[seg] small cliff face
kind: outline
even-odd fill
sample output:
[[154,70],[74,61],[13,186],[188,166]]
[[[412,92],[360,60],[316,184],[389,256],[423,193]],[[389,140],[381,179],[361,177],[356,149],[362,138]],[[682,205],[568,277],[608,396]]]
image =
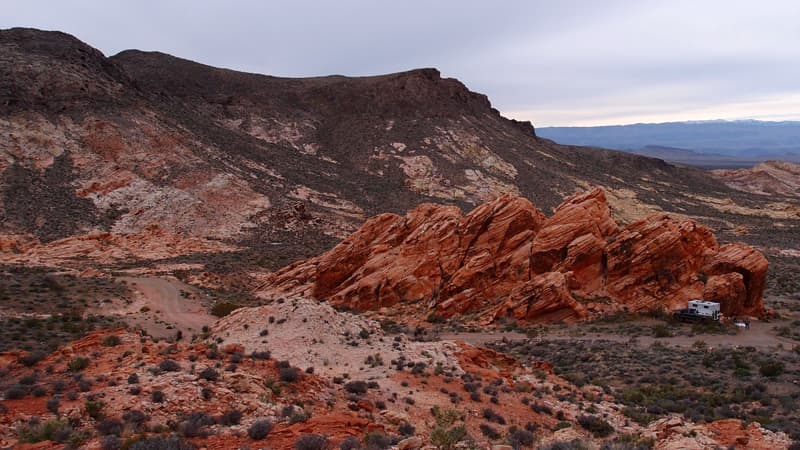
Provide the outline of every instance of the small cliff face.
[[523,198],[505,194],[463,216],[457,208],[425,204],[402,216],[386,214],[369,219],[364,226],[327,253],[287,267],[271,275],[260,291],[266,297],[301,295],[328,300],[331,304],[361,310],[404,305],[424,315],[433,313],[446,317],[468,315],[485,324],[507,317],[526,322],[575,321],[618,310],[643,311],[680,308],[693,297],[719,300],[726,315],[757,314],[763,311],[763,292],[768,263],[761,253],[742,243],[719,245],[710,229],[692,220],[657,214],[620,228],[611,217],[604,191],[597,188],[568,197],[549,218]]

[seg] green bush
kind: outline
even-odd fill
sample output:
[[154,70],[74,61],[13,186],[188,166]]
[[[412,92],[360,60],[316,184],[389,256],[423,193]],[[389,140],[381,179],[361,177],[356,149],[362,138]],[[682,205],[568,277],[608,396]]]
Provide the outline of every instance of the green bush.
[[103,402],[99,401],[88,401],[88,399],[85,403],[85,409],[87,414],[91,417],[96,420],[102,417],[102,411],[104,406],[105,406]]
[[442,450],[450,450],[456,448],[457,444],[467,439],[469,436],[464,425],[459,425],[448,429],[443,427],[436,427],[431,431],[430,440],[431,444]]
[[27,443],[34,443],[46,441],[51,441],[63,443],[69,439],[73,431],[66,420],[53,419],[44,423],[30,423],[21,429],[19,437],[20,442]]

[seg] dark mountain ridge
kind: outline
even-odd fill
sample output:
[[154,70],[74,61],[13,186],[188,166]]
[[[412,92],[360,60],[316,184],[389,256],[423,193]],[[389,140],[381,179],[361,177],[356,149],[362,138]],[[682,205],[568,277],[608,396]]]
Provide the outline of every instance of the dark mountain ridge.
[[[545,211],[554,209],[565,195],[592,186],[606,187],[613,212],[625,223],[659,209],[702,218],[725,232],[744,222],[765,223],[773,219],[758,214],[738,215],[709,204],[707,198],[726,199],[755,212],[764,207],[763,198],[735,190],[697,170],[617,151],[561,145],[537,136],[531,123],[504,119],[484,95],[472,92],[458,80],[442,77],[436,69],[422,69],[394,74],[357,78],[338,76],[290,79],[219,69],[161,53],[127,50],[110,58],[65,33],[15,29],[0,31],[0,145],[4,157],[0,165],[0,188],[5,193],[0,228],[6,234],[30,234],[44,242],[102,229],[117,233],[141,233],[153,224],[178,235],[220,240],[281,258],[307,256],[352,231],[370,215],[385,212],[401,213],[423,202],[454,204],[466,209],[505,193],[521,194]],[[36,182],[39,202],[70,203],[46,193],[72,185],[71,201],[83,205],[67,228],[54,225],[65,221],[69,210],[37,209],[32,220],[16,221],[18,199],[33,198],[30,179]],[[66,159],[59,177],[45,176],[44,172],[57,158]]]

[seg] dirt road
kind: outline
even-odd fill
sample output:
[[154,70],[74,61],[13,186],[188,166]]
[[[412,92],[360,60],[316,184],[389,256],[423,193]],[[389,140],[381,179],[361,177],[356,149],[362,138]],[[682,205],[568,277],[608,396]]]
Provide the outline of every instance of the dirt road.
[[[791,339],[777,336],[773,328],[786,325],[788,321],[776,322],[752,322],[749,330],[741,330],[735,335],[714,334],[678,335],[670,337],[658,338],[651,336],[639,336],[634,339],[639,345],[648,346],[655,342],[676,346],[690,346],[699,340],[712,347],[729,346],[750,346],[758,348],[771,348],[780,345],[790,349],[795,345],[800,345],[800,343]],[[552,340],[566,340],[586,342],[601,340],[620,342],[628,342],[633,338],[627,335],[608,332],[578,334],[572,328],[555,330],[531,338],[533,339]],[[490,342],[498,341],[503,339],[514,340],[528,339],[527,334],[516,332],[462,332],[458,333],[442,333],[439,338],[449,340],[459,340],[474,345],[482,346]]]
[[134,303],[128,306],[121,312],[126,321],[135,326],[140,326],[153,336],[162,337],[174,337],[179,329],[187,338],[194,334],[199,334],[203,326],[210,326],[217,318],[208,313],[208,309],[202,300],[202,293],[191,286],[171,278],[147,277],[124,277],[120,279],[126,281],[134,294]]

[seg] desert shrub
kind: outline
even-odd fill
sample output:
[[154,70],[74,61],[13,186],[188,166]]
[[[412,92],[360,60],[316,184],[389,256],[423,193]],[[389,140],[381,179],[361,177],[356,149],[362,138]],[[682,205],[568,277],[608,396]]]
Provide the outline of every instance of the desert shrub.
[[214,424],[215,420],[210,416],[204,412],[193,412],[181,420],[178,426],[178,430],[180,434],[188,438],[204,436],[207,434],[203,428],[203,427]]
[[275,361],[274,366],[279,369],[282,368],[289,368],[291,367],[291,363],[287,360],[281,360],[279,361]]
[[480,383],[475,383],[467,382],[469,383],[465,383],[463,387],[465,391],[470,392],[476,392],[480,386]]
[[213,395],[213,391],[211,389],[207,387],[203,387],[201,390],[201,397],[205,400],[209,400],[211,399]]
[[139,378],[137,374],[135,373],[131,373],[133,374],[130,374],[127,380],[127,383],[130,384],[138,384],[139,382]]
[[443,427],[448,427],[455,423],[456,421],[461,420],[461,413],[457,410],[449,408],[443,409],[437,406],[431,407],[431,413],[435,420],[438,426]]
[[514,428],[510,433],[508,437],[509,444],[516,449],[523,448],[532,447],[535,441],[535,437],[534,433],[525,429]]
[[299,378],[299,370],[294,367],[283,367],[279,369],[279,377],[281,381],[286,382],[296,382]]
[[171,359],[166,359],[162,361],[158,365],[159,370],[166,372],[176,372],[181,370],[180,365],[175,361]]
[[560,441],[552,443],[546,446],[541,447],[541,450],[588,450],[591,448],[588,443],[582,440],[577,439],[570,441]]
[[36,364],[47,356],[43,351],[34,351],[24,356],[19,359],[19,362],[27,367],[30,367]]
[[193,450],[197,447],[178,436],[156,436],[152,437],[144,438],[133,443],[129,448],[129,450]]
[[122,418],[125,422],[133,426],[133,428],[138,429],[147,422],[149,418],[146,414],[141,411],[137,410],[130,410],[123,413]]
[[495,429],[489,425],[485,423],[481,423],[479,426],[481,433],[489,439],[492,440],[496,440],[500,438],[501,434]]
[[21,428],[19,435],[20,442],[25,443],[34,443],[46,441],[52,441],[62,443],[69,439],[73,432],[67,420],[54,419],[43,423],[33,420]]
[[344,387],[347,392],[355,394],[365,394],[367,391],[367,383],[364,381],[351,381],[346,383]]
[[93,419],[98,420],[103,417],[103,409],[105,405],[102,401],[97,401],[87,400],[84,405],[84,408],[87,414]]
[[6,390],[5,397],[6,399],[13,400],[20,399],[24,397],[29,393],[29,389],[21,384],[16,384],[11,386]]
[[457,444],[467,439],[469,436],[464,425],[459,425],[450,428],[438,427],[434,428],[431,432],[430,439],[431,444],[443,450],[450,450],[456,448]]
[[118,436],[112,435],[108,435],[103,437],[100,444],[101,450],[120,450],[122,447],[122,442]]
[[233,409],[221,415],[218,421],[220,425],[227,426],[238,425],[240,422],[243,415],[242,412],[236,409]]
[[229,302],[219,302],[213,306],[211,310],[211,314],[218,317],[224,317],[228,315],[235,310],[240,308],[240,306],[236,304]]
[[403,436],[412,436],[415,434],[416,430],[414,426],[407,422],[403,422],[398,428],[398,432]]
[[90,362],[89,358],[83,357],[75,357],[70,360],[67,365],[67,370],[74,372],[79,372],[85,369],[89,366]]
[[46,407],[48,411],[54,414],[58,414],[59,409],[60,405],[60,399],[55,396],[49,399],[48,399],[46,403]]
[[105,337],[102,341],[102,345],[108,347],[113,347],[119,345],[121,342],[119,336],[115,335],[110,335]]
[[352,436],[345,439],[340,445],[340,450],[357,450],[361,448],[359,438]]
[[294,446],[296,450],[324,450],[329,448],[329,444],[328,437],[324,435],[320,434],[304,434],[299,437],[296,441]]
[[157,403],[161,403],[165,401],[165,395],[162,391],[158,390],[156,390],[151,393],[151,398],[152,402]]
[[52,384],[52,391],[55,393],[61,393],[66,387],[66,383],[64,380],[58,379],[59,380],[55,380]]
[[202,379],[209,381],[215,381],[218,379],[219,375],[218,371],[212,367],[207,367],[199,373],[199,377]]
[[251,358],[258,360],[269,360],[271,357],[271,352],[267,351],[261,351],[257,352],[255,351],[251,353]]
[[770,361],[760,364],[759,371],[763,376],[772,378],[778,376],[782,374],[784,370],[784,364],[778,361]]
[[639,434],[620,434],[615,439],[603,443],[601,450],[648,450],[653,448],[655,444],[654,438],[644,437]]
[[664,338],[672,336],[672,332],[668,326],[663,324],[658,324],[653,327],[653,336],[657,338]]
[[578,423],[585,429],[591,432],[596,437],[606,437],[610,435],[614,432],[613,426],[605,420],[597,416],[589,415],[582,415],[577,418]]
[[248,436],[252,439],[257,440],[261,440],[265,438],[273,428],[273,425],[271,421],[267,419],[259,419],[250,426],[248,430]]
[[390,448],[394,443],[395,440],[390,436],[381,432],[375,431],[366,434],[364,438],[364,442],[367,450],[381,450]]
[[78,383],[78,388],[80,392],[87,392],[91,389],[92,383],[87,379],[81,379]]
[[506,424],[505,418],[490,408],[485,408],[483,411],[483,417],[488,420],[492,422],[502,425]]
[[120,436],[123,430],[123,424],[121,421],[114,419],[106,419],[97,423],[96,429],[100,435],[109,435]]

